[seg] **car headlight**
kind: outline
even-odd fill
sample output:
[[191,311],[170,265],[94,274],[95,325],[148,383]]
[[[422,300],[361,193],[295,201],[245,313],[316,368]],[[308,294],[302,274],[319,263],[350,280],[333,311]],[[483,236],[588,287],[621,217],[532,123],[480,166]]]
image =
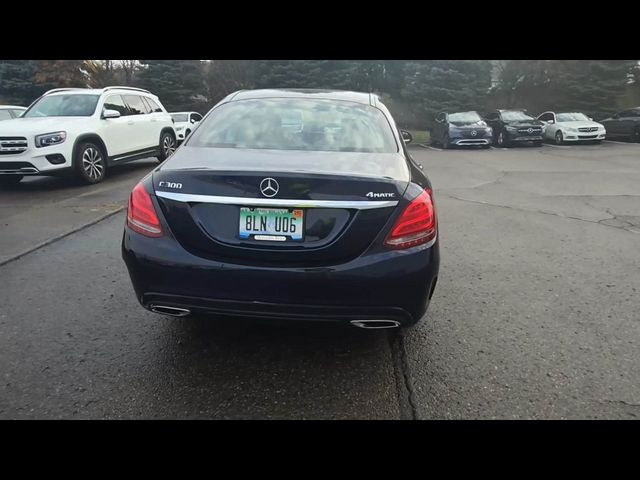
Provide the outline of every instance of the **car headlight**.
[[54,132],[35,136],[35,143],[36,147],[44,147],[58,144],[63,143],[66,139],[67,135],[65,131],[61,131],[57,132]]
[[506,126],[506,130],[511,131],[516,131],[517,129],[516,127],[510,126]]

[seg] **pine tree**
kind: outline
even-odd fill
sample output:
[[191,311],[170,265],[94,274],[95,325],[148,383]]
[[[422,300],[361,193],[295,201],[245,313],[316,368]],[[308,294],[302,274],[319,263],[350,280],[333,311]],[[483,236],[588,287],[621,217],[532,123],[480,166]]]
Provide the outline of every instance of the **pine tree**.
[[469,60],[429,60],[431,61],[411,62],[405,66],[405,86],[402,92],[404,98],[412,101],[417,112],[426,123],[430,123],[438,112],[443,111],[453,112],[457,111],[482,109],[484,101],[491,85],[491,65],[489,61]]
[[556,110],[565,110],[580,111],[598,117],[606,116],[618,110],[618,101],[626,92],[637,62],[633,60],[569,60],[565,61],[552,61],[551,89],[556,93]]
[[44,92],[45,88],[36,84],[35,78],[38,62],[34,60],[2,60],[0,63],[0,101],[7,104],[14,104],[27,106]]
[[140,62],[143,66],[135,83],[136,85],[149,90],[158,96],[168,110],[182,110],[191,109],[203,101],[206,90],[204,82],[203,67],[199,60],[141,60]]

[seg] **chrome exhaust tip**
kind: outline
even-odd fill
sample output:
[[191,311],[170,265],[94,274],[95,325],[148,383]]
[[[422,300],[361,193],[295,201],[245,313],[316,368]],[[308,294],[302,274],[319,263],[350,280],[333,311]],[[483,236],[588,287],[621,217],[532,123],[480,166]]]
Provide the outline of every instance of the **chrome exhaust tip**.
[[153,304],[148,307],[152,312],[160,314],[173,316],[178,317],[183,317],[192,313],[189,309],[162,305],[153,305]]
[[396,321],[390,320],[354,320],[349,323],[355,326],[360,328],[369,329],[377,329],[396,328],[400,327],[401,323]]

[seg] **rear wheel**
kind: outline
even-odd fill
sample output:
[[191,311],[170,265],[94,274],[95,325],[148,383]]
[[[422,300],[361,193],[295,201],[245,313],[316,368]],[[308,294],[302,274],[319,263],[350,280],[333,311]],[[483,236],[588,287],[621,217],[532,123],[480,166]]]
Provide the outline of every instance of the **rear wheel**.
[[558,130],[555,135],[555,143],[558,145],[562,145],[564,141],[562,131]]
[[93,143],[89,142],[85,142],[78,146],[74,160],[77,176],[83,183],[92,184],[98,183],[102,181],[106,174],[106,156],[100,147]]
[[508,141],[506,136],[504,132],[502,131],[498,133],[497,140],[497,145],[500,147],[507,147],[508,145]]
[[15,185],[21,181],[24,177],[21,175],[1,175],[0,178],[0,186],[6,186]]
[[160,162],[162,162],[171,156],[175,152],[176,148],[176,141],[175,137],[172,133],[166,132],[161,135],[159,147],[160,152],[157,157]]

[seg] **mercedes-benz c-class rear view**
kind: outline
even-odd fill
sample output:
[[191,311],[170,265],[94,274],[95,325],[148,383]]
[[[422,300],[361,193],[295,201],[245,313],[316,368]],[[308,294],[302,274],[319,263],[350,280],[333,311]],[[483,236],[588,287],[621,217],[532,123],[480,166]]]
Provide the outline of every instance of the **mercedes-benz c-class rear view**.
[[233,93],[216,105],[170,158],[145,177],[131,192],[121,250],[140,304],[150,310],[165,315],[185,316],[190,314],[282,320],[337,322],[367,328],[386,328],[413,325],[424,316],[436,285],[439,266],[438,225],[431,183],[410,155],[390,113],[377,96],[364,93],[310,90],[258,90]]

